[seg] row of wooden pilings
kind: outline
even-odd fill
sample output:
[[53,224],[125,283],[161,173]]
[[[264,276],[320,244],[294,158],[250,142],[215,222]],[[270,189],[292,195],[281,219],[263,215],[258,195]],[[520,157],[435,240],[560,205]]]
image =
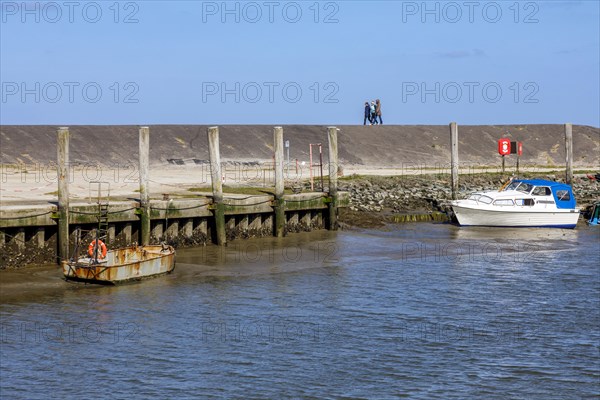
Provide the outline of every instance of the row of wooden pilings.
[[[69,256],[69,184],[70,180],[69,171],[69,146],[70,138],[69,127],[60,127],[57,132],[58,186],[58,240],[59,260],[67,260]],[[213,201],[211,208],[215,219],[216,241],[219,246],[226,245],[225,207],[223,190],[218,127],[209,127],[207,131]],[[140,217],[140,241],[142,245],[150,244],[151,234],[151,216],[149,182],[150,130],[149,127],[139,127],[139,185],[140,199],[137,213]],[[285,218],[286,204],[284,196],[284,160],[283,127],[274,127],[275,185],[274,200],[274,208],[275,220],[274,232],[277,237],[284,237],[286,220]],[[329,189],[328,198],[329,230],[337,230],[338,188],[337,180],[338,174],[338,147],[337,138],[338,128],[329,126],[327,130],[329,149]]]
[[[458,198],[459,188],[458,184],[459,170],[458,143],[458,126],[456,122],[452,122],[450,125],[451,159],[451,179],[452,199],[456,200]],[[568,185],[572,183],[573,173],[573,143],[572,124],[567,122],[564,126],[565,138],[565,152],[566,174],[565,181]]]

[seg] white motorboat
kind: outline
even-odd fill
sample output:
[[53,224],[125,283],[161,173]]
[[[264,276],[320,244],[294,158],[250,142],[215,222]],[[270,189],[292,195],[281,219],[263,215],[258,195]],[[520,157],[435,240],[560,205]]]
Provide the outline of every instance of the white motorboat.
[[451,205],[458,222],[462,226],[524,227],[566,228],[570,229],[575,228],[581,211],[576,208],[576,201],[570,186],[565,184],[544,180],[535,180],[514,180],[498,191],[489,191],[472,193],[467,199],[452,201]]

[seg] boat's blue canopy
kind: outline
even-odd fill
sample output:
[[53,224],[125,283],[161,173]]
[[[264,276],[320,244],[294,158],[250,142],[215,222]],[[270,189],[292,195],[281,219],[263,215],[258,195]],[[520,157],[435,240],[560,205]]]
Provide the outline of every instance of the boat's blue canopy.
[[551,188],[556,204],[557,208],[564,209],[574,209],[576,206],[576,201],[572,191],[572,189],[569,185],[557,182],[539,179],[533,179],[529,180],[522,179],[514,181],[527,183],[536,186],[546,186]]

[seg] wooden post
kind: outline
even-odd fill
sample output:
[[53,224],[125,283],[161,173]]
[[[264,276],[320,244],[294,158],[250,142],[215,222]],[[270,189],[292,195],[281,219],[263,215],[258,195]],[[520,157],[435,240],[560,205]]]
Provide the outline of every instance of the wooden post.
[[126,222],[124,226],[122,231],[126,247],[132,244],[132,233],[133,229],[132,228],[132,224],[128,222]]
[[151,230],[150,203],[149,186],[149,127],[140,127],[139,132],[139,154],[140,198],[141,238],[141,244],[146,245],[150,244]]
[[328,127],[329,157],[329,192],[330,202],[328,203],[329,213],[329,230],[337,230],[338,226],[337,220],[338,190],[337,184],[338,170],[338,154],[337,127]]
[[207,131],[209,148],[209,156],[211,168],[211,177],[213,196],[214,213],[216,232],[217,244],[221,246],[226,244],[225,216],[224,211],[223,192],[219,144],[219,127],[209,127]]
[[183,237],[188,239],[192,237],[193,235],[193,220],[194,219],[190,218],[186,220],[185,221],[183,227],[183,231],[182,233]]
[[238,225],[238,229],[240,230],[240,232],[246,233],[248,232],[249,220],[249,216],[247,215],[242,215],[240,221]]
[[450,123],[451,149],[451,179],[452,199],[456,200],[458,197],[459,186],[458,183],[459,176],[458,143],[458,130],[456,121],[455,122]]
[[197,227],[196,230],[201,233],[205,236],[208,236],[208,224],[206,219],[204,218],[202,218]]
[[175,241],[178,239],[179,233],[179,224],[178,220],[171,220],[167,226],[165,228],[165,236],[166,240]]
[[275,236],[279,237],[283,237],[285,233],[285,211],[284,188],[284,158],[283,135],[283,127],[275,127],[274,131],[275,171]]
[[44,248],[45,246],[45,228],[43,227],[36,227],[36,232],[34,236],[35,245],[39,248]]
[[109,224],[107,232],[107,245],[111,245],[115,242],[116,238],[116,227],[114,223],[113,224]]
[[573,148],[572,125],[570,122],[565,125],[565,142],[566,164],[566,183],[571,185],[573,176]]
[[25,228],[18,228],[18,230],[15,234],[13,240],[18,250],[21,251],[25,250],[26,245],[26,241]]
[[309,211],[304,211],[302,216],[300,219],[300,223],[302,228],[308,230],[306,231],[310,231],[311,225],[311,211],[307,210]]
[[249,233],[253,233],[260,232],[261,228],[262,221],[261,220],[261,214],[252,214],[249,219],[248,230]]
[[164,222],[162,221],[155,221],[155,225],[153,230],[152,231],[152,235],[155,239],[157,241],[163,241],[164,239],[163,234],[164,236]]
[[69,142],[70,136],[68,127],[58,128],[57,135],[58,188],[58,212],[59,216],[58,225],[58,262],[69,260],[69,186],[70,179],[69,168]]

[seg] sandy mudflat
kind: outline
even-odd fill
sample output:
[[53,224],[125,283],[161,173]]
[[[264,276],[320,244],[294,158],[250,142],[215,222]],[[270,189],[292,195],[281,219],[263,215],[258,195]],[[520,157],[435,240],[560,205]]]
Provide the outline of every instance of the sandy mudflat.
[[15,301],[25,301],[31,298],[36,298],[47,295],[51,296],[61,293],[65,290],[69,290],[72,286],[63,279],[62,272],[57,265],[49,264],[48,265],[32,266],[16,270],[6,270],[0,271],[0,303],[5,303]]

